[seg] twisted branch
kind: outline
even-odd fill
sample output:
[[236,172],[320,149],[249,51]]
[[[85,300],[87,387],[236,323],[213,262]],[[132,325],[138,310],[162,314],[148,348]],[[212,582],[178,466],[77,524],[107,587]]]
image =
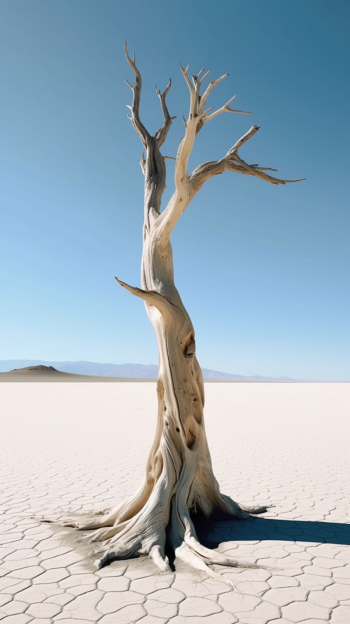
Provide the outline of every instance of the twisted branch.
[[156,291],[154,290],[144,290],[137,287],[134,287],[122,281],[115,277],[115,279],[121,286],[127,290],[132,294],[140,298],[148,304],[155,307],[162,313],[167,312],[171,306],[167,299]]
[[233,109],[230,108],[230,104],[237,96],[233,96],[229,101],[216,111],[212,112],[213,107],[205,109],[206,102],[213,89],[230,74],[225,74],[218,78],[210,82],[202,95],[199,93],[204,79],[210,72],[203,73],[205,68],[202,68],[198,75],[192,76],[192,84],[188,75],[189,65],[185,69],[180,63],[180,68],[190,93],[190,103],[189,114],[187,120],[183,119],[185,128],[185,135],[179,146],[175,171],[175,185],[177,190],[182,189],[182,191],[186,190],[190,177],[187,176],[187,168],[188,162],[194,143],[196,136],[206,122],[207,123],[219,115],[226,112],[229,113],[252,114],[250,112]]
[[223,106],[219,109],[210,115],[206,115],[203,120],[204,124],[210,121],[216,117],[217,116],[225,112],[232,113],[237,113],[251,115],[252,113],[250,112],[239,110],[230,109],[229,106],[232,101],[236,98],[236,94]]
[[136,58],[134,53],[133,60],[129,57],[127,49],[127,44],[125,41],[124,49],[126,58],[128,63],[135,75],[135,84],[133,87],[126,79],[125,83],[129,86],[133,93],[133,99],[132,106],[128,106],[131,112],[131,116],[129,117],[135,130],[139,136],[144,147],[146,150],[150,136],[144,125],[142,123],[140,119],[139,112],[140,101],[142,82],[141,75],[136,65]]
[[169,79],[169,82],[163,94],[156,86],[156,92],[160,100],[162,110],[164,119],[164,123],[162,127],[156,132],[155,137],[158,143],[159,148],[164,142],[166,138],[170,128],[173,120],[177,118],[175,117],[177,116],[171,117],[168,110],[166,102],[166,97],[171,87],[171,79]]
[[200,101],[199,112],[201,114],[204,110],[205,105],[208,97],[213,89],[223,80],[230,75],[228,73],[223,75],[219,78],[211,81],[202,96]]
[[255,164],[251,166],[243,160],[238,154],[238,150],[261,129],[257,126],[252,126],[249,131],[238,140],[221,160],[203,163],[196,168],[189,176],[189,180],[191,184],[191,188],[194,196],[198,192],[205,182],[212,177],[223,173],[226,171],[231,171],[254,176],[276,185],[284,185],[288,183],[298,182],[306,179],[286,180],[277,178],[267,174],[266,171],[277,171],[276,169],[261,167]]
[[134,128],[139,136],[145,149],[150,145],[152,138],[154,138],[157,142],[158,148],[164,143],[172,123],[172,121],[177,117],[171,117],[168,110],[166,102],[166,97],[171,87],[171,79],[170,79],[166,88],[163,93],[156,87],[156,92],[159,98],[164,119],[164,123],[158,130],[153,137],[149,133],[141,121],[139,111],[141,93],[142,81],[141,75],[136,65],[136,58],[134,53],[132,60],[127,51],[127,44],[125,41],[124,49],[126,58],[128,63],[135,75],[135,86],[131,85],[129,81],[125,80],[126,84],[129,86],[133,93],[133,101],[131,106],[127,105],[131,112],[130,118]]

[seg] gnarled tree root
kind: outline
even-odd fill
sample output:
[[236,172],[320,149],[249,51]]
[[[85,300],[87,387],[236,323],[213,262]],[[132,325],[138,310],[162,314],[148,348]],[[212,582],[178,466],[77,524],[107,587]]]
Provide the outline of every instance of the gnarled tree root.
[[[185,479],[180,479],[175,488],[171,488],[163,472],[143,507],[137,511],[140,500],[144,500],[145,492],[142,486],[134,498],[111,510],[88,516],[73,516],[62,518],[57,522],[62,526],[74,527],[88,533],[80,539],[85,542],[104,542],[94,552],[98,557],[94,563],[98,569],[117,559],[126,559],[139,555],[149,555],[157,567],[162,571],[170,571],[171,567],[166,552],[172,553],[174,557],[213,578],[219,579],[234,588],[233,582],[208,567],[214,565],[251,568],[256,566],[246,562],[236,560],[228,556],[205,547],[199,542],[186,501],[188,490]],[[221,502],[220,508],[230,515],[242,518],[249,518],[251,514],[265,513],[267,507],[262,506],[243,509],[229,497],[220,494]]]

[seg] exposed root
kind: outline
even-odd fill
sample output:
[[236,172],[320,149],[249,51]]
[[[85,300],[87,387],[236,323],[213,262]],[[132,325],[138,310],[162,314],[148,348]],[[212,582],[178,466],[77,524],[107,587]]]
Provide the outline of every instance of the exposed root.
[[[92,533],[89,533],[81,538],[81,542],[88,542],[90,543],[103,541],[110,540],[117,535],[125,528],[126,524],[122,524],[115,527],[94,530]],[[79,529],[82,530],[87,530],[85,529]]]
[[98,529],[113,525],[111,510],[107,510],[105,511],[98,511],[91,513],[78,512],[73,515],[65,516],[65,515],[53,517],[39,517],[42,522],[58,524],[64,527],[69,527],[76,528],[80,530],[89,530]]
[[193,484],[197,471],[195,462],[191,463],[190,470],[182,470],[176,482],[174,472],[166,454],[162,472],[152,489],[145,483],[132,499],[112,509],[94,513],[65,516],[55,520],[49,520],[66,527],[74,527],[86,533],[79,541],[91,543],[104,542],[94,552],[98,557],[94,563],[98,569],[117,559],[125,559],[141,555],[149,555],[160,571],[164,572],[172,570],[165,552],[165,548],[174,553],[175,557],[212,578],[223,581],[231,587],[235,587],[232,581],[221,575],[209,566],[216,565],[244,568],[256,568],[257,566],[246,562],[238,561],[226,555],[208,548],[199,542],[189,511],[189,506],[193,507],[193,495],[197,502],[197,506],[208,515],[216,508],[228,515],[243,518],[249,518],[251,514],[265,513],[267,506],[241,507],[229,497],[220,493],[218,484],[213,475],[211,483],[209,477],[210,473],[206,473],[205,489],[194,488]]
[[76,528],[80,530],[88,530],[101,529],[111,525],[103,519],[99,520],[90,517],[90,519],[85,521],[79,518],[69,517],[67,518],[63,518],[60,524],[65,527],[69,527]]
[[[209,566],[216,565],[244,568],[257,568],[252,564],[236,560],[226,555],[208,548],[199,542],[188,508],[193,492],[193,483],[196,469],[181,472],[176,483],[168,476],[173,473],[169,464],[165,459],[162,472],[153,488],[148,488],[147,497],[144,485],[131,500],[112,509],[94,513],[65,516],[54,521],[64,527],[74,527],[81,531],[88,531],[79,541],[91,543],[102,542],[101,547],[93,552],[98,556],[95,562],[97,569],[101,568],[116,559],[124,559],[141,555],[149,555],[160,571],[164,572],[172,570],[165,552],[165,548],[174,553],[175,557],[210,577],[224,582],[232,587],[236,587],[231,581],[214,570]],[[267,506],[259,506],[242,508],[229,497],[221,494],[217,483],[213,475],[212,484],[206,483],[207,498],[199,489],[195,493],[198,505],[208,514],[217,507],[230,516],[249,518],[251,514],[263,513],[267,510]]]
[[244,562],[240,562],[230,557],[224,555],[216,551],[207,548],[200,543],[193,535],[185,538],[186,542],[191,549],[193,551],[198,555],[204,558],[209,564],[214,565],[214,564],[219,565],[231,567],[253,568],[257,568],[258,566]]
[[262,505],[260,506],[256,506],[242,507],[243,511],[250,515],[258,515],[266,512],[271,508],[275,506],[271,504],[266,506]]
[[219,508],[225,513],[234,517],[245,519],[249,518],[250,513],[248,509],[242,507],[231,498],[228,496],[220,493],[219,496],[223,504],[221,504]]
[[211,569],[206,563],[210,563],[210,560],[206,562],[205,559],[190,548],[186,543],[182,543],[175,551],[176,557],[184,562],[190,566],[198,570],[204,572],[208,576],[217,580],[220,580],[231,586],[232,588],[236,588],[235,587],[234,583],[230,580]]
[[150,556],[155,564],[161,571],[166,572],[171,571],[171,570],[168,557],[165,555],[164,548],[159,545],[154,545],[150,550]]
[[[153,491],[153,501],[149,500],[147,505],[131,519],[106,527],[106,523],[111,521],[111,513],[107,514],[98,520],[87,525],[76,520],[75,525],[81,530],[87,530],[87,527],[95,529],[87,535],[81,538],[85,541],[92,542],[104,541],[104,546],[100,549],[96,549],[95,554],[99,555],[94,564],[98,569],[117,559],[125,559],[140,555],[149,555],[160,571],[165,572],[171,570],[168,558],[165,553],[165,546],[174,553],[175,557],[210,577],[224,582],[234,588],[234,583],[214,570],[209,566],[216,565],[244,568],[256,568],[257,566],[246,562],[238,561],[226,555],[208,548],[201,544],[198,540],[195,529],[187,508],[183,506],[183,495],[186,489],[180,488],[176,495],[168,499],[168,506],[172,510],[165,513],[158,510],[159,499]],[[226,503],[233,506],[234,510],[240,509],[241,513],[233,515],[249,517],[247,510],[243,510],[228,497],[224,497]],[[169,521],[171,515],[168,535],[165,532],[165,527]],[[253,507],[254,512],[261,511],[266,508]],[[96,529],[96,525],[102,528]]]

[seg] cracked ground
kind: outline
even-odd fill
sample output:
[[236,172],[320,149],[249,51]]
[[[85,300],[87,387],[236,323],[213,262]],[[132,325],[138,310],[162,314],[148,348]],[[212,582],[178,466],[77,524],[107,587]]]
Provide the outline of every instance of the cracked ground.
[[90,545],[80,544],[77,531],[41,522],[40,517],[69,512],[96,510],[114,505],[133,493],[139,485],[155,429],[156,395],[155,383],[0,383],[0,506],[0,624],[100,623],[105,624],[265,624],[269,623],[350,624],[350,441],[349,436],[350,384],[323,383],[216,383],[206,384],[206,427],[215,472],[223,492],[242,504],[274,504],[265,515],[245,521],[222,519],[199,524],[198,532],[203,543],[259,568],[214,568],[235,583],[235,591],[219,580],[209,579],[179,563],[173,573],[159,573],[148,558],[118,561],[98,571],[94,568]]

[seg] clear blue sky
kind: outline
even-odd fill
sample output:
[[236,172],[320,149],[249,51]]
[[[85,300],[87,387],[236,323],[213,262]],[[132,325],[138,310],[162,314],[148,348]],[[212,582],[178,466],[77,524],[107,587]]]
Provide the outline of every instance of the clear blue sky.
[[[123,79],[132,79],[122,51],[124,39],[135,53],[143,76],[142,119],[152,132],[161,124],[161,113],[153,85],[164,88],[170,75],[174,83],[168,99],[171,115],[178,115],[163,153],[174,156],[183,131],[181,116],[188,111],[188,93],[179,70],[180,61],[196,73],[204,64],[215,77],[230,71],[230,76],[215,91],[210,104],[221,105],[236,93],[235,107],[253,111],[253,116],[223,115],[206,126],[199,136],[191,164],[220,157],[254,123],[262,129],[242,150],[242,156],[249,162],[278,168],[281,178],[306,177],[308,181],[280,188],[250,177],[227,173],[207,183],[183,216],[173,235],[176,282],[196,328],[199,361],[204,367],[247,375],[254,374],[325,380],[350,380],[349,303],[349,49],[350,4],[345,0],[275,0],[166,2],[159,0],[124,2],[109,0],[2,0],[0,7],[1,123],[0,157],[1,161],[0,358],[157,363],[156,339],[141,302],[115,284],[114,275],[138,286],[142,243],[143,179],[139,165],[141,145],[126,116],[131,94]],[[167,198],[172,191],[173,163],[169,162]]]

